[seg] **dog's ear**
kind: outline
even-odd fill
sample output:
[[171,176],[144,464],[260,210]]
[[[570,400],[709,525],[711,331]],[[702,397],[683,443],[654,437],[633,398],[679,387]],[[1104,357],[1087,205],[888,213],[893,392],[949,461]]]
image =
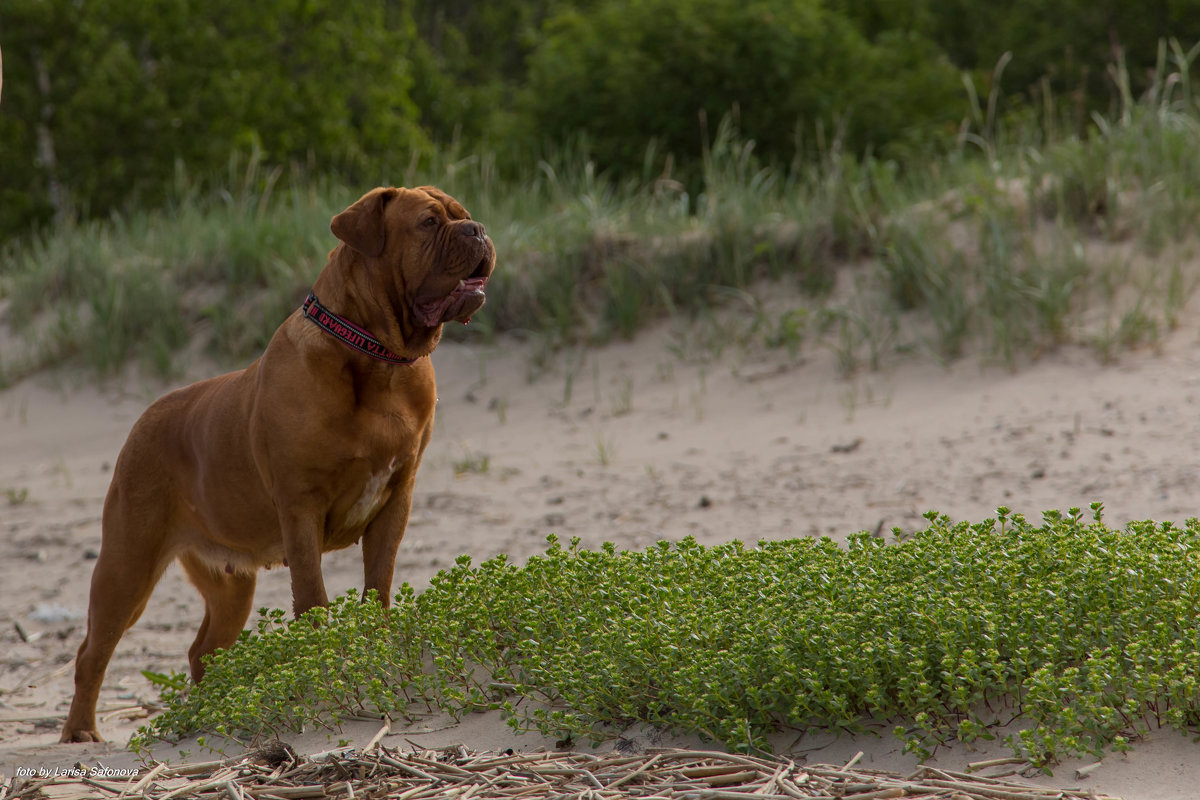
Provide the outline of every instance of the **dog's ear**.
[[330,228],[332,232],[337,238],[356,251],[369,257],[378,257],[384,251],[385,239],[384,209],[388,201],[398,195],[398,189],[380,187],[369,192],[345,210],[332,218]]

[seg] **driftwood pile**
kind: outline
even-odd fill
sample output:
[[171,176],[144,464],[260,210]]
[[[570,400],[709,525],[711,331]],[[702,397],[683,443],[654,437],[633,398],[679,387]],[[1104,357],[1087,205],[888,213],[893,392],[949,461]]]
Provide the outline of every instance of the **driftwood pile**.
[[0,800],[110,798],[114,800],[194,798],[205,800],[303,800],[321,798],[366,798],[488,800],[608,800],[612,798],[640,798],[644,800],[879,800],[886,798],[957,800],[1105,800],[1082,790],[1046,789],[996,778],[925,767],[908,776],[842,766],[798,764],[791,760],[685,750],[649,750],[644,753],[594,755],[558,752],[478,754],[462,749],[403,752],[384,747],[370,747],[366,752],[345,748],[309,757],[298,756],[286,745],[277,743],[240,758],[176,766],[161,764],[138,770],[139,775],[122,778],[84,776],[15,778],[0,787]]

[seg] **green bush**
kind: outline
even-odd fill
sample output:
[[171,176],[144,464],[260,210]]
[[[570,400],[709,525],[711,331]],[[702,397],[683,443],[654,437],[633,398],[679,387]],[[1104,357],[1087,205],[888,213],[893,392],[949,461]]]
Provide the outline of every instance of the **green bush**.
[[610,736],[632,722],[701,733],[735,748],[767,748],[767,735],[782,728],[860,731],[887,722],[921,756],[949,739],[993,738],[993,725],[1015,718],[1024,722],[1006,741],[1016,753],[1042,765],[1066,756],[1122,748],[1154,724],[1194,732],[1200,721],[1200,524],[1139,522],[1117,531],[1101,523],[1099,503],[1093,521],[1049,511],[1039,527],[1001,507],[997,517],[971,526],[929,512],[929,528],[891,546],[862,532],[843,549],[826,538],[703,547],[690,539],[641,551],[563,549],[552,536],[547,552],[518,567],[499,557],[474,568],[466,556],[418,595],[406,584],[390,612],[350,596],[291,624],[274,611],[230,650],[216,654],[201,686],[166,690],[167,710],[139,732],[134,744],[204,730],[243,737],[312,722],[335,727],[340,715],[367,710],[401,715],[415,704],[436,705],[456,715],[489,707],[505,710],[513,727],[555,735]]
[[222,1],[172,0],[151,4],[129,0],[77,3],[66,0],[7,0],[0,7],[6,74],[0,129],[0,231],[20,230],[56,219],[101,215],[133,203],[142,207],[157,205],[168,195],[179,163],[194,175],[217,176],[234,152],[259,152],[272,164],[314,162],[323,174],[355,169],[360,175],[405,162],[429,144],[410,96],[416,31],[408,3],[289,0],[267,4]]
[[799,138],[812,146],[823,128],[827,147],[841,129],[854,147],[897,139],[906,129],[920,129],[932,120],[953,121],[961,115],[958,72],[927,42],[906,34],[890,35],[879,48],[867,42],[845,18],[816,0],[607,0],[586,11],[571,10],[548,20],[544,39],[530,58],[528,109],[535,130],[556,139],[585,132],[601,164],[635,167],[642,162],[644,142],[653,139],[685,162],[698,157],[715,132],[717,121],[733,111],[740,134],[755,141],[762,152],[784,159],[791,157]]
[[[233,152],[261,151],[271,167],[300,164],[359,183],[376,183],[428,153],[430,140],[500,154],[508,178],[533,171],[538,156],[587,135],[600,168],[639,169],[648,139],[674,155],[676,172],[692,169],[721,117],[735,112],[742,135],[756,141],[760,153],[784,161],[839,140],[857,154],[867,149],[906,160],[938,147],[961,119],[959,70],[978,77],[984,95],[997,88],[997,118],[1020,113],[1044,128],[1087,134],[1093,111],[1111,116],[1135,97],[1161,90],[1155,44],[1174,36],[1188,47],[1200,37],[1200,0],[1141,5],[1113,0],[1011,0],[1004,3],[786,0],[565,0],[466,2],[284,0],[270,4],[168,0],[150,5],[136,0],[6,0],[0,4],[0,35],[8,78],[0,119],[0,235],[22,234],[53,221],[104,216],[114,209],[154,207],[169,195],[176,165],[210,179]],[[987,84],[987,75],[1007,51],[1012,55],[1002,86]],[[1188,93],[1196,50],[1180,66],[1176,90]]]

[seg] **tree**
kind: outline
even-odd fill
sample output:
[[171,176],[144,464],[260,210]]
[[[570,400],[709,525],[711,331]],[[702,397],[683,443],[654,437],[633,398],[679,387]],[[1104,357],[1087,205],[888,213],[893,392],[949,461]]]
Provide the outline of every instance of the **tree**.
[[[893,139],[908,125],[961,116],[958,75],[934,45],[917,37],[895,37],[884,51],[870,44],[845,17],[829,9],[819,0],[605,0],[589,11],[567,11],[547,21],[544,40],[530,59],[529,89],[524,98],[533,130],[558,138],[585,131],[602,163],[630,166],[639,164],[648,141],[653,138],[678,157],[697,157],[721,117],[734,111],[741,134],[755,140],[763,152],[790,158],[800,129],[810,142],[819,124],[829,132],[840,126],[852,148]],[[905,81],[912,75],[920,79],[910,87]]]
[[152,203],[166,194],[178,163],[197,176],[218,172],[237,150],[256,149],[269,163],[314,162],[321,171],[379,172],[382,165],[408,162],[412,152],[429,147],[412,97],[411,55],[417,39],[410,1],[281,0],[265,5],[235,0],[163,0],[152,5],[135,0],[7,0],[0,8],[0,29],[9,59],[11,87],[0,115],[0,230],[13,230],[69,213],[104,213],[137,196]]

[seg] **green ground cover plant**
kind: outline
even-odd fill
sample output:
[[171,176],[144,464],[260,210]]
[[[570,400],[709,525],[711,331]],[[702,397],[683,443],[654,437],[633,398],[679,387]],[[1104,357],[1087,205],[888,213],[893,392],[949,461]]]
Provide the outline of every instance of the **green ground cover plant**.
[[994,738],[999,725],[1012,751],[1043,767],[1067,756],[1125,749],[1150,727],[1167,726],[1194,734],[1200,723],[1200,522],[1191,518],[1183,526],[1145,521],[1114,530],[1103,523],[1098,502],[1090,519],[1077,510],[1046,513],[1040,526],[1001,507],[996,517],[971,525],[929,512],[927,529],[889,544],[864,532],[851,537],[845,549],[825,538],[702,546],[689,539],[634,551],[563,546],[552,536],[547,551],[518,567],[501,556],[474,567],[465,555],[419,594],[405,584],[390,611],[351,595],[293,622],[271,611],[231,649],[214,655],[201,686],[169,681],[162,698],[167,709],[133,737],[138,745],[204,731],[244,739],[311,725],[335,728],[346,715],[383,712],[394,718],[439,709],[455,715],[500,708],[514,728],[583,739],[613,737],[634,722],[703,735],[736,749],[769,749],[768,736],[783,730],[892,731],[923,757],[947,741]]

